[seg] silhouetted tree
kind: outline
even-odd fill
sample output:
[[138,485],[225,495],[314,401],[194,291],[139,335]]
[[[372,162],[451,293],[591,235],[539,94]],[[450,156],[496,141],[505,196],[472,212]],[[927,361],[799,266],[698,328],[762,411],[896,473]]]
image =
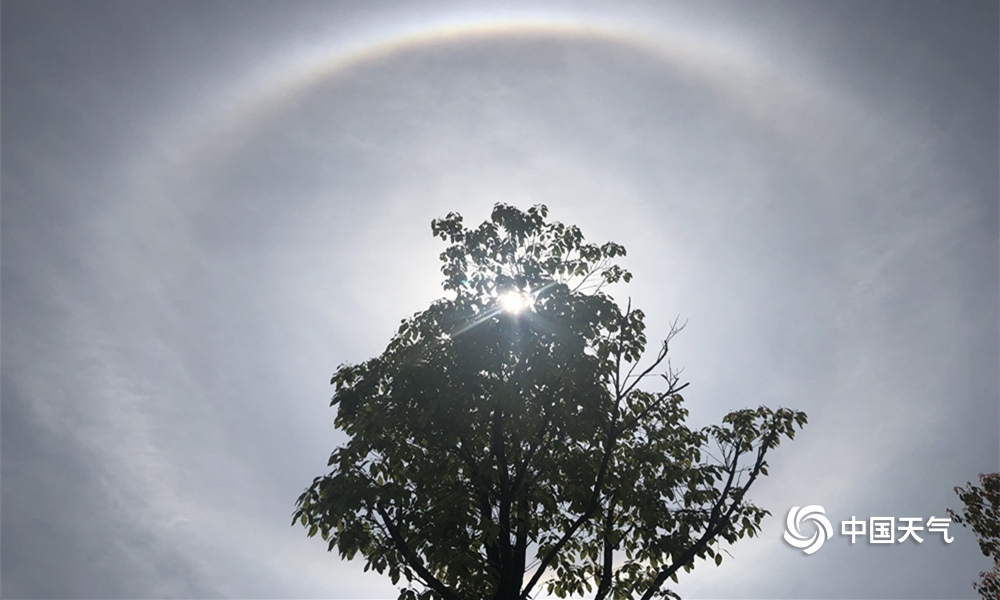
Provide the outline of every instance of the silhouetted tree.
[[[663,584],[705,557],[721,563],[720,544],[756,534],[767,511],[748,502],[746,490],[767,471],[766,454],[806,422],[805,414],[788,409],[743,409],[727,414],[719,425],[689,430],[678,375],[665,362],[677,323],[649,362],[641,363],[646,343],[643,312],[629,305],[623,309],[603,292],[605,285],[630,281],[631,275],[612,261],[626,252],[616,243],[587,244],[578,228],[546,220],[547,209],[540,205],[525,211],[497,204],[489,221],[469,230],[455,212],[432,223],[433,234],[451,243],[441,256],[447,296],[403,322],[383,353],[363,363],[340,365],[332,379],[337,425],[350,439],[329,456],[330,473],[317,478],[298,499],[293,518],[349,560],[360,553],[368,568],[408,583],[398,598],[523,600],[542,587],[562,597],[590,592],[598,599],[674,596]],[[645,391],[639,384],[654,374],[665,380],[659,391]]]
[[993,570],[980,573],[980,581],[972,585],[985,600],[1000,600],[1000,472],[990,474],[980,474],[979,479],[980,486],[976,486],[969,482],[963,487],[954,487],[955,491],[965,506],[960,516],[948,508],[948,514],[959,524],[972,527],[984,555],[993,559],[994,565]]

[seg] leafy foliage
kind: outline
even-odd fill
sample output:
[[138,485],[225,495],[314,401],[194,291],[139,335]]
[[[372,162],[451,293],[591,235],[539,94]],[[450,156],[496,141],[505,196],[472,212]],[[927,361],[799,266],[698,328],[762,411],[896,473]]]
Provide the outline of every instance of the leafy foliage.
[[972,527],[984,555],[994,560],[994,568],[990,571],[980,573],[980,581],[972,585],[985,600],[994,600],[1000,597],[1000,472],[990,474],[980,474],[979,479],[980,486],[976,486],[969,482],[963,487],[954,488],[965,507],[962,514],[958,515],[948,508],[948,514],[959,524]]
[[[330,473],[320,477],[299,497],[293,518],[349,560],[360,553],[368,568],[406,582],[399,599],[524,599],[543,588],[562,597],[590,592],[599,600],[672,596],[662,585],[702,557],[721,563],[720,544],[756,534],[767,511],[748,503],[745,492],[767,469],[766,454],[806,422],[805,414],[788,409],[749,408],[726,415],[721,424],[694,431],[684,426],[683,385],[669,367],[660,375],[676,325],[652,360],[641,366],[646,344],[644,314],[630,305],[623,310],[603,291],[606,285],[631,280],[631,274],[613,262],[626,251],[618,244],[589,245],[578,228],[546,220],[548,210],[541,204],[525,211],[497,204],[489,221],[469,229],[455,212],[432,223],[432,232],[450,244],[441,255],[447,296],[405,321],[382,354],[357,365],[341,365],[332,378],[337,425],[350,439],[329,458]],[[512,292],[530,298],[530,308],[520,312],[503,311],[499,299]],[[656,374],[665,380],[665,390],[641,390],[639,383]]]

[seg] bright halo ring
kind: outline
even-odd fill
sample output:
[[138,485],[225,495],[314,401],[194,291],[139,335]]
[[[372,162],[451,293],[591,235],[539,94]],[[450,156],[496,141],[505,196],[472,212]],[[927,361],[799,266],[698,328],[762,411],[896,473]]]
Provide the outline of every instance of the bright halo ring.
[[516,314],[520,313],[531,308],[533,304],[532,298],[526,293],[519,291],[509,291],[500,296],[499,300],[499,304],[502,310],[509,313]]

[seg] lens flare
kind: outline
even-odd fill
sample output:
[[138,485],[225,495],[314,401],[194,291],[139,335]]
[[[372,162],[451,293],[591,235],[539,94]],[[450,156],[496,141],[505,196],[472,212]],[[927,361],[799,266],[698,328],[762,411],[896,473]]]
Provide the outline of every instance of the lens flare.
[[532,304],[530,297],[522,292],[516,291],[504,293],[499,299],[499,303],[503,311],[514,314],[517,314],[530,308]]

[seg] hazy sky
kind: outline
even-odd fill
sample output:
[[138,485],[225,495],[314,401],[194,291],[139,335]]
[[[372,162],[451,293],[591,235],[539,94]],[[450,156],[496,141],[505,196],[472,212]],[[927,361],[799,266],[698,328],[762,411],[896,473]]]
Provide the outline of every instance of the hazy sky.
[[[580,226],[589,240],[622,242],[635,281],[612,292],[643,308],[654,340],[678,316],[689,324],[673,345],[673,365],[683,368],[692,425],[708,424],[733,409],[763,404],[804,409],[811,424],[773,455],[771,475],[752,490],[752,499],[772,511],[761,537],[738,543],[720,569],[703,563],[673,588],[689,598],[971,598],[977,573],[987,566],[970,531],[951,525],[952,545],[925,531],[923,544],[874,545],[840,536],[841,520],[884,516],[928,518],[960,506],[951,488],[1000,467],[998,311],[998,10],[996,2],[247,2],[8,2],[2,4],[2,450],[1,594],[6,598],[395,598],[388,581],[341,560],[288,521],[296,500],[343,437],[332,427],[329,376],[339,364],[379,354],[401,320],[441,295],[437,255],[444,246],[430,237],[430,220],[456,210],[478,224],[496,202],[548,205],[553,218]],[[781,539],[791,506],[824,505],[836,535],[809,557]]]

